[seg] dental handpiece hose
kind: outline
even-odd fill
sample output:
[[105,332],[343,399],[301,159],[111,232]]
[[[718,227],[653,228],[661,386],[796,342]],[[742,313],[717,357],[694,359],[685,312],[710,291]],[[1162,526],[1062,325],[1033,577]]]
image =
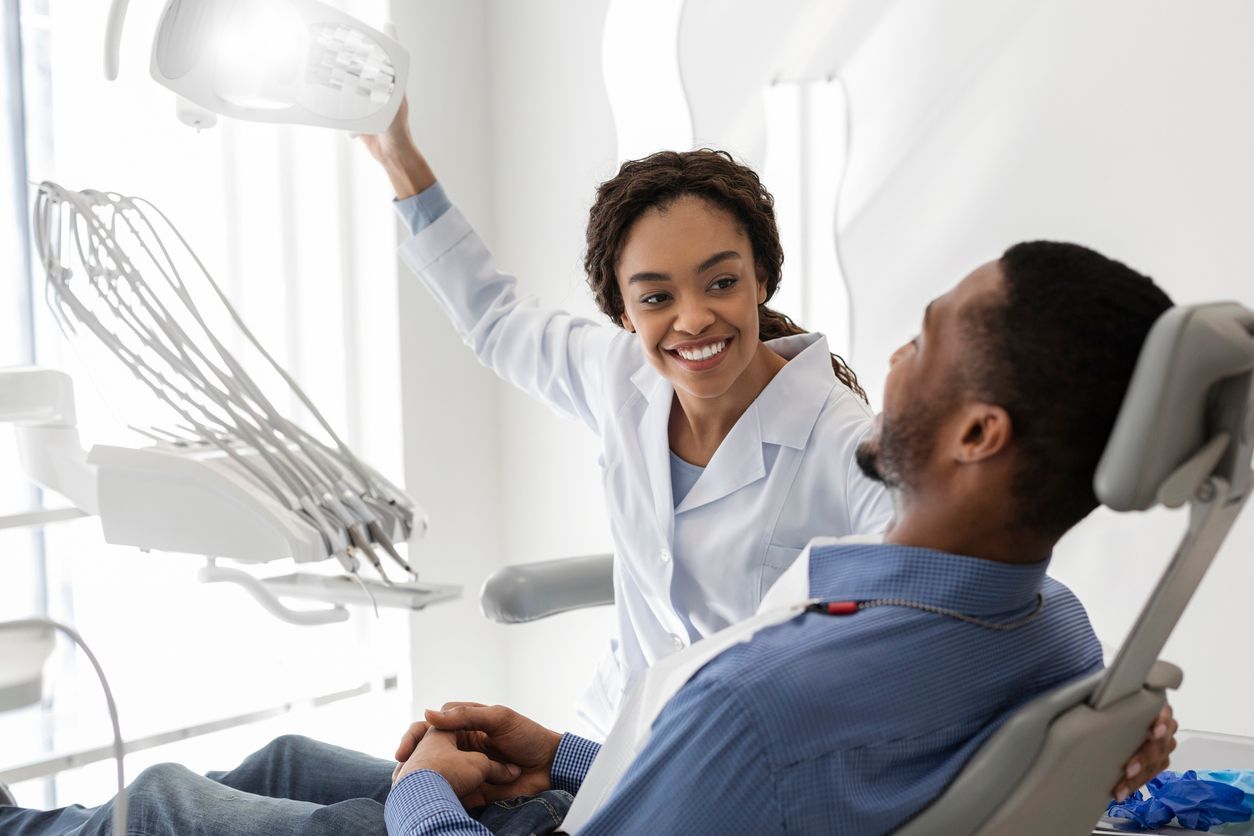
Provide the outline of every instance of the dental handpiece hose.
[[113,751],[117,769],[117,779],[118,791],[114,801],[112,833],[127,834],[127,804],[124,773],[124,748],[116,706],[111,690],[101,666],[96,657],[79,634],[72,628],[54,620],[43,618],[32,618],[0,623],[0,632],[8,630],[50,629],[62,632],[80,647],[92,665],[101,683],[111,720],[113,735]]

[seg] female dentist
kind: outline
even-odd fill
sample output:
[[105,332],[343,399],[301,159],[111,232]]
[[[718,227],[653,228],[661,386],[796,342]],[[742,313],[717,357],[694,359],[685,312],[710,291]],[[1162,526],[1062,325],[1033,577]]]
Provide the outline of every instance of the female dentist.
[[614,579],[619,635],[579,707],[582,718],[604,735],[632,676],[673,652],[753,614],[763,594],[815,535],[880,534],[892,516],[890,497],[855,466],[854,451],[873,420],[852,372],[830,353],[822,335],[808,334],[765,306],[779,284],[782,254],[770,196],[754,172],[717,151],[665,152],[628,164],[599,188],[588,226],[586,266],[589,282],[610,325],[535,306],[519,294],[516,278],[498,271],[487,248],[448,200],[409,134],[404,106],[387,134],[361,138],[386,170],[414,236],[401,247],[402,258],[425,284],[479,359],[508,381],[589,427],[601,440],[602,476],[615,548]]

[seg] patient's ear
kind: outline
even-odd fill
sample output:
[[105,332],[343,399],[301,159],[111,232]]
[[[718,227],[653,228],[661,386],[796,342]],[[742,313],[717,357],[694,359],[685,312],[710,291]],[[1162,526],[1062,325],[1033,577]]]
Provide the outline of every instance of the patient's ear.
[[627,332],[635,333],[636,329],[630,318],[626,312],[623,312],[620,317],[620,324]]
[[1005,409],[999,406],[979,403],[973,403],[964,409],[961,427],[961,437],[955,453],[956,460],[960,463],[976,463],[988,460],[1004,450],[1010,442],[1013,430],[1010,418]]

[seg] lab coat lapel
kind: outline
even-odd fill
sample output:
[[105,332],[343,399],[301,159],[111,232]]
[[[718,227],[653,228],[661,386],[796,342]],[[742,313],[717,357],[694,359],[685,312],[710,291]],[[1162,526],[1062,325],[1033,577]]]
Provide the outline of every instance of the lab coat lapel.
[[655,511],[661,534],[668,546],[673,542],[674,506],[672,491],[668,426],[673,396],[673,389],[669,382],[655,373],[649,374],[650,369],[646,367],[633,378],[648,400],[648,405],[640,424],[640,443],[649,479]]
[[765,469],[758,404],[755,402],[746,410],[719,446],[710,462],[681,504],[675,510],[675,514],[680,514],[723,498],[765,476]]
[[805,334],[769,341],[768,346],[790,361],[764,389],[737,422],[718,448],[706,469],[674,513],[679,514],[723,498],[765,476],[765,444],[803,450],[832,389],[837,383],[833,372],[825,338],[817,334]]

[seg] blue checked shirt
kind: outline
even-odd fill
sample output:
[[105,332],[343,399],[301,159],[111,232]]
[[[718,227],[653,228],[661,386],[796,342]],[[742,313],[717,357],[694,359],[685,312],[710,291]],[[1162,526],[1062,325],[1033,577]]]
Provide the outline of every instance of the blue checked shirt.
[[[1082,605],[1065,586],[1045,576],[1046,564],[1019,566],[885,543],[820,547],[811,554],[810,593],[825,600],[901,599],[951,609],[989,621],[1013,622],[1033,612],[1041,592],[1046,602],[1041,614],[1021,629],[998,631],[908,607],[885,606],[842,617],[807,613],[726,651],[693,677],[658,716],[651,740],[605,805],[581,834],[870,834],[891,832],[933,800],[1008,714],[1038,694],[1101,668],[1101,651]],[[387,828],[393,836],[489,834],[463,810],[444,778],[424,769],[399,782],[386,803]],[[595,755],[597,745],[566,734],[552,770],[553,787],[575,791]]]

